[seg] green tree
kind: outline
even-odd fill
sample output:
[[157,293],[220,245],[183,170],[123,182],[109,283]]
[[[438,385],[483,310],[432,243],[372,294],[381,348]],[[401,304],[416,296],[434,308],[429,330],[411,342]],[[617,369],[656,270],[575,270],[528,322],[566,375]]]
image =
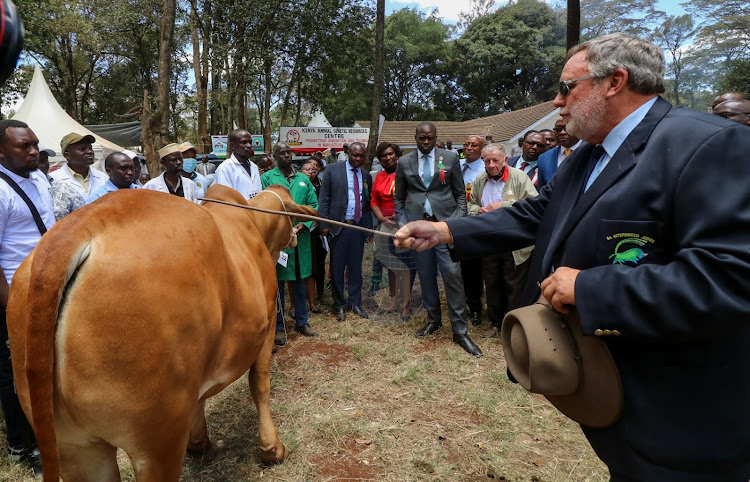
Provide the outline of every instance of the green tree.
[[694,33],[693,22],[691,16],[687,14],[680,16],[669,16],[664,19],[663,23],[654,30],[653,37],[657,44],[663,47],[667,52],[668,62],[667,66],[671,79],[673,97],[675,105],[681,105],[680,98],[681,76],[682,72],[685,67],[685,59],[689,57],[689,51],[683,47],[690,40]]
[[446,94],[454,99],[456,111],[461,118],[473,118],[521,108],[552,99],[555,94],[556,84],[565,59],[565,45],[564,26],[556,14],[546,3],[533,0],[521,0],[517,3],[501,8],[493,14],[481,17],[474,21],[456,42],[451,69],[457,73],[456,83],[445,82]]
[[651,31],[651,26],[659,22],[664,13],[655,9],[657,0],[591,0],[585,4],[585,8],[582,10],[581,29],[581,40],[588,40],[608,33],[621,32],[647,38]]

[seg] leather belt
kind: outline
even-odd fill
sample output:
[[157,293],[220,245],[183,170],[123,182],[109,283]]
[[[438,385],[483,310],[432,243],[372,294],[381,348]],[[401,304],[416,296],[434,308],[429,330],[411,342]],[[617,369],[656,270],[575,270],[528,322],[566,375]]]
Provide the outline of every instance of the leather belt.
[[347,224],[353,225],[357,223],[352,219],[346,219],[344,222]]

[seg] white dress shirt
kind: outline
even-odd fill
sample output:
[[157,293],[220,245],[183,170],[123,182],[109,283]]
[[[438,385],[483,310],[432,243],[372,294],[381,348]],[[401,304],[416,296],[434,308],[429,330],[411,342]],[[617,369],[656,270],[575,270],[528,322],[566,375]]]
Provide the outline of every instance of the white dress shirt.
[[[0,261],[7,283],[10,285],[13,276],[23,260],[29,255],[41,238],[40,232],[28,206],[24,201],[5,180],[0,179]],[[28,179],[11,172],[0,165],[0,170],[13,179],[30,199],[39,213],[46,228],[50,229],[55,222],[54,207],[51,194],[51,187],[46,177],[41,171],[37,170],[30,173]]]
[[[193,181],[178,174],[178,178],[182,185],[184,198],[192,202],[200,204],[202,202],[197,199],[197,187]],[[164,178],[164,172],[161,175],[147,182],[142,189],[153,190],[170,194],[169,189]]]
[[248,160],[252,175],[248,174],[247,170],[242,166],[233,153],[230,158],[221,163],[217,169],[216,168],[214,183],[224,185],[232,188],[236,190],[246,199],[251,199],[260,192],[262,188],[259,170],[254,162]]

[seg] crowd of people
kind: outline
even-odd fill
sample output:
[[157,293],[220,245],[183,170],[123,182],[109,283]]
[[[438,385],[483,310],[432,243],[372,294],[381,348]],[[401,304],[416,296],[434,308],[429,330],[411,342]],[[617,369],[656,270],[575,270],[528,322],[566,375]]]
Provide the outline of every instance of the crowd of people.
[[[422,338],[442,329],[442,316],[437,273],[442,277],[453,341],[472,356],[483,354],[468,334],[468,325],[490,324],[483,337],[498,338],[505,312],[533,302],[540,292],[562,314],[576,307],[586,334],[631,336],[627,344],[610,344],[626,393],[624,420],[605,430],[584,429],[598,454],[609,466],[613,479],[705,480],[698,475],[719,470],[733,481],[750,474],[747,456],[750,426],[731,414],[745,407],[748,390],[739,351],[750,338],[745,321],[750,297],[743,286],[750,271],[747,250],[748,189],[739,157],[750,145],[750,132],[706,115],[672,107],[657,95],[663,91],[663,55],[647,41],[617,34],[589,41],[571,51],[555,101],[561,115],[551,130],[527,131],[509,157],[503,145],[480,135],[468,135],[460,152],[449,141],[440,142],[435,124],[423,122],[415,127],[415,150],[404,154],[398,144],[379,143],[372,171],[366,169],[366,145],[356,141],[326,159],[314,155],[295,168],[291,147],[280,141],[273,146],[271,155],[254,156],[250,132],[239,129],[228,134],[230,156],[216,168],[189,143],[167,144],[157,152],[165,172],[151,179],[143,158],[133,151],[113,152],[104,159],[104,172],[93,168],[95,137],[72,132],[59,141],[65,164],[49,173],[51,155],[25,122],[0,120],[0,263],[4,272],[0,286],[0,393],[11,457],[35,466],[40,464],[32,433],[14,391],[4,311],[14,272],[54,222],[118,189],[151,189],[199,203],[211,182],[231,187],[250,200],[269,185],[285,185],[296,203],[317,209],[324,221],[297,223],[298,246],[285,250],[277,264],[279,300],[275,345],[287,344],[284,289],[289,288],[295,330],[303,336],[316,337],[309,324],[309,313],[321,313],[330,277],[331,310],[342,323],[349,313],[369,319],[363,300],[365,244],[375,241],[368,297],[383,285],[382,270],[387,270],[389,297],[384,310],[403,322],[412,319],[412,287],[418,275],[427,322],[415,334]],[[750,127],[750,102],[739,92],[718,95],[712,108],[715,115]],[[612,243],[626,235],[637,238],[638,254],[627,267]],[[715,174],[704,158],[721,148],[733,175]],[[696,383],[711,383],[707,394],[695,394]],[[714,391],[725,394],[721,403],[712,400]],[[682,423],[695,425],[688,431],[675,428]],[[605,331],[598,323],[603,319],[610,323]],[[715,196],[719,185],[727,196]]]

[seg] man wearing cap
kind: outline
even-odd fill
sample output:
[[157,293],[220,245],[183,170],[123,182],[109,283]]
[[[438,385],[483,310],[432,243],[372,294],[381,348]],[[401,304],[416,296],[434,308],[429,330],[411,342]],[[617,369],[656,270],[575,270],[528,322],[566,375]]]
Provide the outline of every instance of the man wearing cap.
[[72,132],[61,139],[61,150],[68,163],[52,173],[51,177],[55,180],[72,186],[85,200],[91,192],[104,185],[108,179],[106,174],[90,167],[94,162],[94,152],[92,146],[96,139],[91,135],[84,135]]
[[[475,256],[536,244],[522,303],[528,306],[541,295],[563,316],[576,312],[583,338],[602,339],[620,373],[623,407],[605,427],[582,426],[590,444],[609,469],[612,481],[745,481],[750,479],[750,418],[746,416],[750,390],[746,349],[750,343],[750,256],[747,249],[750,230],[750,163],[745,161],[750,148],[749,128],[714,115],[671,106],[663,97],[665,62],[661,49],[646,40],[619,33],[596,38],[571,48],[554,102],[570,133],[585,141],[538,196],[486,214],[440,223],[413,223],[396,232],[397,243],[423,250],[438,241],[453,244],[455,257]],[[716,168],[717,149],[721,149],[721,160],[732,172]],[[534,353],[552,353],[545,341]],[[546,396],[575,396],[575,391]]]
[[347,162],[349,157],[348,156],[348,152],[349,146],[346,142],[343,145],[343,151],[337,155],[337,162]]
[[252,135],[245,129],[236,129],[229,133],[228,138],[229,146],[232,151],[231,157],[220,164],[216,171],[215,183],[228,186],[236,190],[246,199],[251,199],[260,192],[262,188],[259,170],[255,163],[251,160],[254,155],[252,144]]
[[181,197],[193,202],[200,203],[197,199],[197,187],[193,181],[181,175],[183,158],[181,145],[172,143],[165,146],[158,151],[162,164],[165,170],[162,174],[146,183],[143,188],[171,194]]
[[88,197],[87,204],[89,204],[108,193],[116,191],[120,189],[136,189],[139,187],[134,184],[134,160],[128,155],[122,152],[114,152],[105,157],[105,168],[109,178],[105,185],[92,192]]
[[[14,274],[22,262],[32,251],[40,239],[43,232],[52,227],[55,222],[53,201],[50,195],[50,186],[44,174],[38,170],[38,139],[28,125],[16,120],[2,120],[0,124],[0,210],[0,267],[5,275],[0,278],[0,401],[7,429],[7,446],[11,458],[41,467],[41,462],[34,442],[33,433],[16,395],[12,370],[6,321],[6,312],[9,290]],[[16,189],[24,194],[25,199]]]
[[198,161],[197,160],[197,150],[190,142],[185,142],[180,145],[182,150],[183,158],[183,162],[181,175],[193,181],[196,185],[198,197],[203,197],[208,186],[205,177],[197,172]]

